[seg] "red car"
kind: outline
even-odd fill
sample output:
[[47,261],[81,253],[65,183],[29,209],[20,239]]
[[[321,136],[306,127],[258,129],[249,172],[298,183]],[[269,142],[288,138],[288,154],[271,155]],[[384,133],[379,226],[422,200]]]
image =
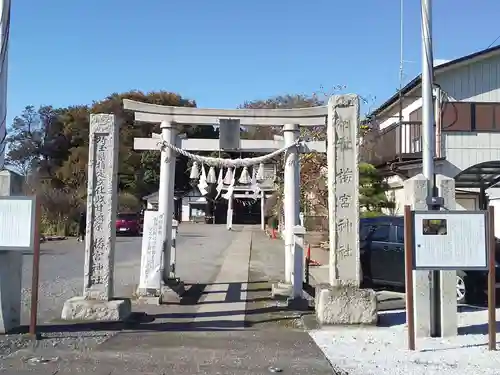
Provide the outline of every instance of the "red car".
[[116,221],[116,232],[117,234],[140,235],[142,229],[141,216],[135,213],[118,213]]

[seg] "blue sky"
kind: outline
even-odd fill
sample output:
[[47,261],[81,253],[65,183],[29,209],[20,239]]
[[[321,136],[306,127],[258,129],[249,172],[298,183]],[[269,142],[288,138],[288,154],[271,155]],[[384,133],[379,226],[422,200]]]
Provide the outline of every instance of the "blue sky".
[[[56,106],[91,103],[111,93],[137,89],[145,91],[168,90],[196,100],[199,107],[233,108],[245,101],[289,93],[313,93],[323,87],[328,90],[336,85],[347,85],[347,91],[373,98],[378,105],[395,92],[399,84],[399,0],[355,0],[345,1],[323,0],[255,0],[251,1],[207,0],[176,1],[156,0],[13,0],[10,43],[8,107],[10,120],[27,105],[50,104]],[[451,59],[488,47],[500,34],[498,23],[500,4],[499,0],[480,0],[481,6],[473,5],[480,2],[461,0],[434,0],[434,58]],[[420,0],[405,0],[405,60],[406,82],[420,72]]]

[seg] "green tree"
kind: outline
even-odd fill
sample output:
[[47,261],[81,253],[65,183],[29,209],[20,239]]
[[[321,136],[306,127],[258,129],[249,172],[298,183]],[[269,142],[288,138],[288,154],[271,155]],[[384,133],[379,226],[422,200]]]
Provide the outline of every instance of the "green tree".
[[388,198],[387,193],[389,187],[386,181],[377,169],[373,165],[366,163],[359,163],[359,172],[360,176],[359,181],[359,198],[361,213],[362,216],[376,216],[383,215],[383,209],[390,209],[394,208],[394,202]]
[[[325,154],[300,154],[301,169],[300,173],[301,203],[301,210],[307,214],[314,216],[328,216],[327,162]],[[363,215],[381,215],[383,208],[392,208],[394,204],[386,195],[388,187],[383,178],[373,165],[361,163],[359,167],[360,171],[360,210]],[[323,92],[320,92],[310,96],[302,95],[290,95],[278,96],[263,100],[257,100],[244,103],[241,108],[265,108],[270,109],[281,108],[286,109],[311,107],[324,105],[330,95]],[[283,158],[279,157],[274,161],[277,165],[277,190],[272,199],[268,200],[266,212],[279,216],[282,211],[283,197],[283,183],[284,171]],[[273,135],[280,134],[281,127],[253,127],[247,130],[247,137],[254,139],[273,139]],[[301,127],[301,138],[312,140],[326,140],[326,133],[324,125],[316,127]],[[339,91],[344,87],[335,87],[333,91]]]
[[9,129],[9,135],[7,139],[9,147],[6,157],[6,163],[14,168],[25,177],[39,166],[41,155],[42,145],[45,134],[39,112],[34,106],[27,106],[20,115],[15,117],[12,124]]
[[[9,130],[9,151],[7,155],[7,162],[21,173],[30,176],[30,190],[44,197],[45,204],[44,215],[45,228],[50,231],[71,231],[72,225],[67,225],[63,222],[76,220],[79,212],[85,208],[88,164],[89,128],[89,114],[94,113],[113,113],[120,125],[119,186],[120,196],[125,198],[127,208],[135,207],[142,202],[142,197],[158,190],[160,159],[160,151],[137,151],[133,149],[133,141],[135,137],[151,137],[152,132],[160,132],[159,125],[151,124],[135,124],[133,112],[123,110],[123,98],[154,104],[178,106],[196,106],[195,102],[181,97],[180,95],[164,91],[145,93],[136,90],[120,94],[115,93],[90,105],[72,106],[64,108],[41,107],[37,110],[32,106],[28,106],[14,121]],[[189,187],[189,177],[186,158],[177,158],[176,188],[185,189]],[[197,128],[191,127],[181,127],[180,131],[187,132],[189,136],[195,136],[217,133],[212,127]]]

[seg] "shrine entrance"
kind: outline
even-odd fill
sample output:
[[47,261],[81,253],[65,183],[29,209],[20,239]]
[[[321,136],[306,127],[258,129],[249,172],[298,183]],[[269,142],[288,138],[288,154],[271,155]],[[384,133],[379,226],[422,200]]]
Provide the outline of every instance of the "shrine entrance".
[[[302,287],[304,275],[304,263],[303,242],[304,228],[300,227],[300,154],[328,153],[328,182],[330,246],[331,259],[330,280],[332,285],[339,283],[359,286],[359,234],[357,228],[359,217],[358,165],[359,143],[359,98],[355,95],[338,95],[330,98],[327,105],[309,108],[287,109],[243,109],[229,110],[163,106],[124,99],[124,109],[135,111],[135,120],[139,122],[160,123],[161,134],[152,134],[151,138],[136,138],[133,145],[136,150],[161,150],[161,163],[158,213],[163,215],[161,232],[164,254],[160,257],[149,251],[147,255],[156,259],[146,263],[155,272],[161,272],[163,285],[169,285],[170,281],[176,279],[173,272],[175,259],[171,252],[173,196],[176,155],[182,155],[192,162],[190,177],[204,197],[215,187],[218,197],[207,204],[207,215],[215,221],[223,222],[221,210],[226,206],[226,226],[231,229],[233,222],[249,223],[260,222],[264,228],[264,204],[267,196],[261,185],[266,179],[265,166],[284,156],[283,211],[276,214],[285,219],[283,227],[285,271],[284,285],[290,285],[292,299],[302,298]],[[178,134],[179,125],[218,126],[220,139],[188,139]],[[250,140],[241,138],[242,129],[253,126],[282,127],[282,136],[276,135],[273,140]],[[328,141],[310,139],[302,136],[301,127],[308,128],[326,127]],[[257,157],[228,159],[204,156],[194,153],[203,152],[237,154],[250,153]],[[239,185],[248,187],[243,196],[238,195]],[[349,201],[338,205],[337,198],[341,196]],[[155,288],[160,293],[161,285],[150,285],[147,290]],[[228,204],[216,204],[221,196]],[[164,264],[155,264],[160,258]]]
[[[243,109],[229,110],[166,106],[123,100],[124,109],[135,111],[135,120],[139,122],[160,123],[161,134],[152,134],[150,138],[135,138],[134,145],[135,150],[159,150],[161,154],[158,211],[146,211],[142,249],[140,281],[136,295],[159,298],[170,291],[183,293],[185,287],[176,276],[176,247],[177,221],[173,220],[174,208],[174,180],[177,155],[183,155],[192,161],[191,178],[196,183],[203,196],[209,184],[216,184],[219,193],[227,200],[228,226],[232,224],[236,186],[236,182],[251,186],[249,196],[263,204],[268,197],[258,184],[264,180],[265,164],[284,155],[283,211],[278,213],[284,220],[284,280],[272,284],[273,296],[287,296],[290,305],[308,303],[303,294],[304,270],[304,241],[305,229],[300,224],[300,154],[327,153],[328,205],[330,261],[330,286],[320,289],[316,301],[318,320],[322,322],[367,323],[372,324],[376,318],[376,293],[359,291],[360,277],[359,229],[359,97],[355,95],[338,95],[330,98],[327,105],[309,108],[291,109]],[[87,234],[86,238],[84,295],[66,301],[62,315],[62,319],[113,320],[121,320],[131,313],[130,300],[120,300],[113,297],[113,281],[117,173],[118,169],[119,125],[114,116],[107,114],[92,114],[90,118]],[[178,125],[194,125],[219,126],[220,139],[187,139],[178,135]],[[240,138],[241,130],[249,126],[263,126],[282,127],[283,136],[277,136],[272,140],[249,140]],[[262,155],[249,158],[225,159],[199,155],[189,151],[250,153]],[[327,141],[310,139],[300,127],[326,127]],[[248,272],[248,257],[238,254],[237,263]],[[252,234],[247,232],[244,242],[248,243],[247,252],[252,250]],[[359,307],[369,307],[360,313]]]

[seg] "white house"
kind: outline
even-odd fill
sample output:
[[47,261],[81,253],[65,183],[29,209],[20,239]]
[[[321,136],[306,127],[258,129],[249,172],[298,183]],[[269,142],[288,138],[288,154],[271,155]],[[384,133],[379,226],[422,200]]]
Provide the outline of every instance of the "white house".
[[[436,120],[436,172],[456,179],[458,208],[468,210],[485,208],[488,201],[497,208],[497,214],[500,218],[500,188],[494,188],[500,180],[500,45],[435,66],[435,85],[434,92]],[[422,154],[421,121],[421,77],[418,76],[369,115],[372,131],[364,138],[362,154],[364,159],[386,173],[397,205],[398,214],[402,212],[403,200],[402,184],[404,180],[422,172],[421,158]],[[500,236],[500,220],[496,220],[495,235]]]
[[19,195],[25,195],[24,186],[25,180],[23,176],[13,171],[3,168],[5,169],[0,169],[0,196]]

